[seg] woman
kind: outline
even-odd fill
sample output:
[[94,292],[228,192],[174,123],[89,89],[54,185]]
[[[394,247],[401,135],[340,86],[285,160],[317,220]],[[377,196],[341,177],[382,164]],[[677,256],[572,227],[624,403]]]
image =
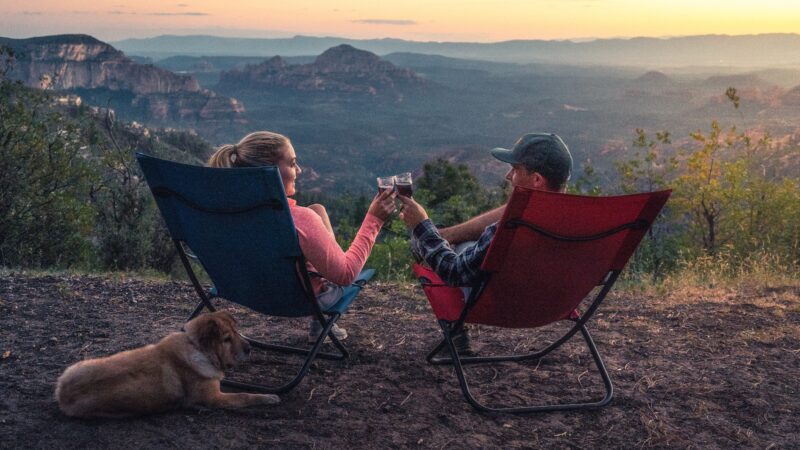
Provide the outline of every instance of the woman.
[[[297,231],[300,246],[307,261],[309,271],[317,273],[322,277],[312,277],[312,283],[316,297],[323,310],[333,305],[341,298],[343,287],[351,284],[362,270],[384,221],[395,211],[394,192],[387,191],[376,195],[372,202],[358,232],[346,252],[337,244],[327,212],[322,205],[314,204],[307,207],[298,206],[292,198],[287,198],[294,223]],[[302,171],[297,162],[295,151],[289,139],[281,134],[264,131],[250,133],[236,144],[222,146],[209,158],[208,165],[212,167],[241,167],[278,166],[287,197],[291,197],[296,193],[295,180]],[[312,318],[309,333],[309,342],[315,342],[322,330],[318,321]],[[332,332],[337,339],[344,339],[348,336],[345,330],[334,325]]]

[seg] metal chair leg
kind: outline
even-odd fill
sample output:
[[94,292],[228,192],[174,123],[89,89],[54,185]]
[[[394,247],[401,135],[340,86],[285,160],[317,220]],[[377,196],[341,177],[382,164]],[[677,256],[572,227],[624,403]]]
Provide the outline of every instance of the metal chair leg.
[[[603,380],[605,388],[605,395],[601,400],[590,402],[556,404],[546,405],[532,405],[516,407],[505,406],[493,407],[487,406],[477,401],[470,390],[462,365],[462,358],[458,355],[451,337],[449,328],[445,323],[441,323],[444,335],[444,342],[449,350],[462,393],[470,405],[476,409],[483,412],[528,413],[567,410],[577,410],[596,409],[607,405],[613,399],[613,387],[607,370],[589,332],[584,325],[580,325],[580,330]],[[499,362],[495,359],[481,358],[477,360],[473,359],[472,363]]]
[[[307,355],[301,368],[295,376],[285,384],[276,386],[268,386],[263,384],[235,381],[236,380],[223,379],[220,383],[224,386],[237,389],[265,393],[283,393],[292,389],[300,383],[310,370],[310,365],[317,356],[327,359],[336,359],[341,360],[348,356],[346,350],[340,355],[325,353],[321,353],[320,350],[331,330],[333,326],[340,316],[337,314],[328,321],[323,328],[322,332],[311,349],[302,349],[274,344],[269,344],[247,338],[249,342],[253,343],[255,347],[262,349],[275,350],[286,353],[299,354],[305,354]],[[338,341],[334,341],[343,349],[345,348]],[[332,340],[336,338],[331,335]]]

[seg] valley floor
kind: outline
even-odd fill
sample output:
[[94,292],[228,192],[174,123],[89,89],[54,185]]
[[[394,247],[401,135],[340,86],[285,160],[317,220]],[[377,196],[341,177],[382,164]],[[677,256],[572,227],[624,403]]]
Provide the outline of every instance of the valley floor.
[[[703,290],[663,296],[612,294],[589,324],[616,388],[613,402],[601,411],[561,412],[524,416],[479,414],[464,401],[451,368],[428,366],[423,358],[438,336],[438,327],[418,287],[372,282],[340,323],[348,330],[351,358],[345,362],[317,361],[308,377],[277,406],[234,411],[185,410],[132,420],[73,420],[61,414],[52,396],[55,380],[70,363],[150,343],[179,328],[195,303],[189,284],[110,277],[54,275],[36,276],[10,273],[0,279],[0,448],[196,448],[219,447],[355,448],[396,447],[451,448],[522,447],[597,448],[672,447],[715,448],[790,448],[800,443],[800,286],[795,285],[735,292]],[[600,398],[603,385],[580,338],[537,363],[466,369],[481,400],[551,402],[561,399]],[[556,334],[555,327],[535,332],[474,327],[473,338],[479,352],[540,347]],[[255,314],[229,305],[247,334],[304,344],[305,320],[260,320]],[[296,368],[300,360],[255,353],[234,376],[262,377],[274,381]]]

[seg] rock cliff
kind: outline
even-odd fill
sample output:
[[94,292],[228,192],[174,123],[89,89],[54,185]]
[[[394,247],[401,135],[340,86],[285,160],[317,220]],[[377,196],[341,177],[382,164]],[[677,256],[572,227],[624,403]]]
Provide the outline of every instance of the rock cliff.
[[14,60],[8,75],[12,79],[20,80],[28,86],[62,91],[81,90],[102,90],[132,97],[131,107],[140,107],[144,104],[149,116],[135,118],[146,122],[163,121],[240,120],[244,110],[243,105],[235,99],[218,96],[214,92],[201,88],[194,77],[174,73],[151,65],[138,64],[110,45],[86,35],[60,35],[23,39],[12,39],[0,38],[0,44],[14,49]]

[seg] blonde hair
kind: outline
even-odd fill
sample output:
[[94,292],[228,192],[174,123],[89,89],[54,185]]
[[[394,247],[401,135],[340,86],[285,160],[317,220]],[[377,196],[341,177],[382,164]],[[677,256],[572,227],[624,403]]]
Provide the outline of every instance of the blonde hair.
[[208,166],[221,168],[238,167],[252,167],[276,165],[285,155],[286,147],[291,143],[287,137],[277,133],[266,131],[259,131],[248,134],[236,144],[227,144],[220,147],[212,154],[208,161]]

